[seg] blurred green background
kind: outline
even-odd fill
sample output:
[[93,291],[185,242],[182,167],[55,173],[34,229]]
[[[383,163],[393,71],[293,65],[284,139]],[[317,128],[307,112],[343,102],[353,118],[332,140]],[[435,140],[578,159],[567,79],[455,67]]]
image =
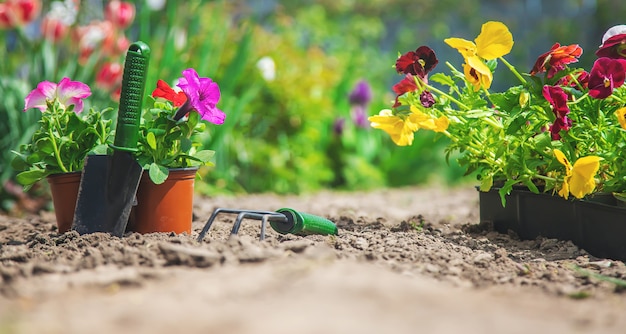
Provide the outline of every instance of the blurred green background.
[[[503,21],[512,31],[516,46],[507,59],[521,71],[528,72],[537,56],[548,50],[554,42],[580,44],[585,51],[579,65],[589,68],[606,29],[622,22],[626,11],[625,2],[608,0],[504,0],[498,1],[456,0],[304,0],[208,1],[134,0],[136,15],[130,26],[117,34],[131,41],[144,40],[153,50],[147,87],[151,91],[159,78],[172,83],[187,67],[194,67],[201,76],[212,78],[221,86],[222,97],[218,107],[228,115],[223,126],[209,125],[203,140],[205,147],[216,151],[214,167],[202,169],[196,188],[204,194],[255,192],[300,193],[332,188],[354,190],[422,184],[433,182],[448,184],[475,181],[456,165],[453,158],[447,163],[443,154],[445,143],[430,132],[418,132],[412,147],[396,147],[385,132],[370,129],[364,118],[390,106],[394,97],[390,87],[402,78],[392,69],[397,55],[427,44],[434,49],[441,63],[435,72],[448,70],[442,65],[446,60],[459,67],[462,61],[457,52],[444,44],[442,39],[455,36],[473,40],[486,20]],[[123,52],[108,52],[104,46],[97,44],[87,56],[76,45],[76,36],[70,33],[59,41],[51,42],[41,36],[40,27],[46,14],[63,4],[69,6],[73,1],[42,1],[40,17],[21,29],[1,29],[0,36],[4,43],[0,51],[0,106],[1,156],[0,173],[2,210],[11,210],[22,196],[13,180],[15,172],[10,168],[11,150],[29,140],[38,118],[37,110],[22,113],[25,96],[42,80],[58,82],[64,75],[89,84],[94,92],[88,103],[96,108],[117,107],[110,86],[96,83],[97,75],[107,63],[123,63]],[[107,0],[82,0],[72,30],[102,17]],[[371,98],[367,103],[351,104],[349,95],[360,82],[369,88]],[[504,69],[495,74],[494,88],[505,87],[512,78]]]

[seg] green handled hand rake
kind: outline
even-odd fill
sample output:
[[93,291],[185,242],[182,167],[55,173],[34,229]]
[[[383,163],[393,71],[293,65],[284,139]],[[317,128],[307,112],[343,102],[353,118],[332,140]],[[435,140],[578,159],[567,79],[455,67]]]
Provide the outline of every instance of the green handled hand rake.
[[302,236],[315,234],[322,235],[338,235],[338,228],[333,222],[325,218],[306,213],[299,212],[293,209],[287,208],[280,209],[274,212],[270,211],[244,210],[234,209],[219,208],[214,211],[197,238],[198,241],[202,241],[209,230],[218,214],[222,213],[237,214],[233,227],[231,231],[231,235],[237,235],[243,219],[250,219],[261,220],[261,225],[260,240],[264,240],[267,222],[269,222],[271,227],[277,232],[281,234],[287,234],[289,233]]

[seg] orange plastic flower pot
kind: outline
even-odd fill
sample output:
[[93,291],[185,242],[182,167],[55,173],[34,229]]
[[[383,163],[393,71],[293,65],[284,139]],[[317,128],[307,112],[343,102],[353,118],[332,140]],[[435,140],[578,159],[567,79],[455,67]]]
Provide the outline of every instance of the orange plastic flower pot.
[[137,204],[131,213],[128,230],[141,233],[165,232],[184,233],[191,234],[194,187],[195,175],[198,168],[182,168],[180,169],[171,169],[167,180],[162,184],[156,185],[151,181],[147,172],[143,173],[137,193]]
[[63,233],[70,230],[73,222],[74,214],[81,178],[81,171],[75,172],[55,174],[50,175],[46,178],[49,184],[52,196],[53,204],[59,233]]

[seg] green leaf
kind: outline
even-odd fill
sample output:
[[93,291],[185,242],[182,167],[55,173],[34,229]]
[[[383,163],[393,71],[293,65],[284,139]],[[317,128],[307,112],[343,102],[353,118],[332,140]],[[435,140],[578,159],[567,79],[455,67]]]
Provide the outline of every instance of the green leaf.
[[155,135],[154,133],[150,131],[150,132],[147,133],[146,138],[148,144],[151,149],[156,150],[157,147]]
[[153,183],[158,184],[162,184],[167,179],[169,174],[169,170],[165,167],[157,164],[155,163],[151,163],[149,169],[149,176]]
[[37,169],[35,170],[31,170],[23,172],[17,174],[16,179],[20,184],[25,185],[31,185],[47,176],[50,173],[44,170]]
[[455,84],[454,80],[449,76],[441,73],[436,73],[429,76],[429,80],[440,84],[450,86],[454,86]]
[[192,156],[195,158],[205,163],[210,161],[213,156],[215,155],[215,151],[211,150],[202,150],[197,152]]
[[109,152],[108,151],[109,146],[106,144],[101,144],[96,146],[91,150],[90,150],[88,154],[101,155],[105,155]]
[[192,141],[188,138],[182,138],[181,141],[181,151],[185,152],[189,152],[192,146]]

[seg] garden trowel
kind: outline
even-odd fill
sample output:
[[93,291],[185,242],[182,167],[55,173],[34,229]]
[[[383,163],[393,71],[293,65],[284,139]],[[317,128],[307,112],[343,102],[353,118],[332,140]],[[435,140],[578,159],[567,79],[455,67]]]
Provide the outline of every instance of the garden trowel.
[[133,153],[137,151],[138,133],[144,93],[146,77],[151,49],[144,42],[134,42],[128,49],[126,56],[114,144],[110,145],[113,150],[113,155],[91,155],[86,158],[79,189],[72,229],[82,234],[98,232],[107,232],[116,236],[122,236],[125,230],[143,169],[134,158]]

